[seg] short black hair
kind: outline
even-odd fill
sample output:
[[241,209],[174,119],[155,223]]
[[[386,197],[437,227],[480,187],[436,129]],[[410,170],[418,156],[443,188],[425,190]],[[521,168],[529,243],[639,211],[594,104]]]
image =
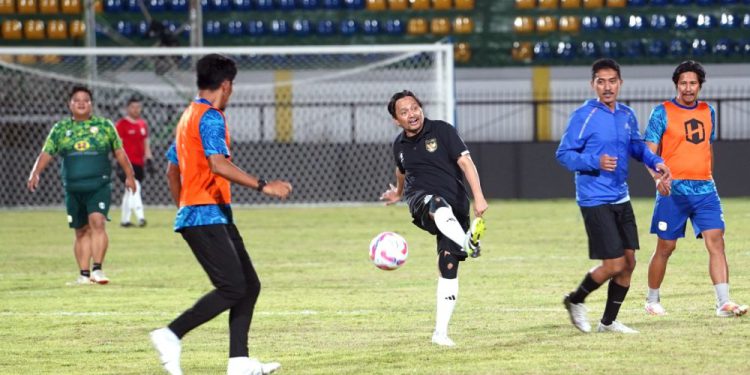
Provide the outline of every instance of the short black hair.
[[141,103],[142,101],[140,97],[136,95],[132,96],[128,99],[127,104],[128,106],[133,103]]
[[621,79],[620,65],[614,60],[609,58],[602,58],[595,61],[592,65],[591,69],[591,73],[592,81],[594,80],[598,71],[605,69],[611,69],[616,71],[618,78]]
[[237,70],[236,63],[231,58],[218,54],[210,54],[201,58],[197,63],[196,69],[197,71],[197,85],[199,90],[217,90],[225,80],[233,81],[237,74]]
[[404,90],[394,94],[391,98],[387,106],[388,111],[395,120],[397,118],[396,114],[396,110],[395,106],[397,101],[405,97],[412,97],[416,101],[420,108],[422,108],[422,104],[418,97],[412,92],[408,90]]
[[75,85],[71,90],[69,95],[69,99],[68,100],[70,101],[76,93],[81,92],[86,92],[89,96],[91,100],[92,101],[93,101],[93,97],[92,93],[88,87],[81,85]]
[[673,73],[672,80],[677,87],[677,85],[681,74],[687,72],[693,72],[697,75],[699,83],[700,88],[705,81],[706,74],[703,67],[700,63],[693,60],[686,60],[679,64],[676,68]]

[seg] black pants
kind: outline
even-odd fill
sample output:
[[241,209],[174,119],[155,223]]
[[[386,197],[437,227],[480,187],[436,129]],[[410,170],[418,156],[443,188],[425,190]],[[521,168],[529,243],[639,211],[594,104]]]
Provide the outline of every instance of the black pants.
[[218,224],[184,228],[181,233],[216,289],[208,293],[196,302],[194,306],[183,313],[168,326],[180,339],[190,331],[229,309],[230,357],[248,356],[248,334],[256,301],[260,292],[261,284],[235,224]]

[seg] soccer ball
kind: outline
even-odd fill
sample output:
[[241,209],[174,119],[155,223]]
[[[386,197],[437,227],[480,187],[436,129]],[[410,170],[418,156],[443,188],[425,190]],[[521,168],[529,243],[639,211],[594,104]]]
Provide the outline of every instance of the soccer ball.
[[370,259],[376,267],[385,270],[395,270],[404,264],[408,256],[408,246],[406,240],[401,236],[392,232],[382,232],[373,238],[369,247],[369,253]]

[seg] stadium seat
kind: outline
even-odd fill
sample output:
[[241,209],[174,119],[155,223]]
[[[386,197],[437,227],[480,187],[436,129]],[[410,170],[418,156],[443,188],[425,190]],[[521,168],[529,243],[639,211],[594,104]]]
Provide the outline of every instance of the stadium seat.
[[589,41],[582,41],[580,44],[580,55],[587,58],[591,59],[599,57],[599,49],[596,43]]
[[123,4],[122,0],[105,0],[104,3],[104,11],[107,13],[114,13],[121,12],[123,9]]
[[599,17],[595,16],[584,16],[581,21],[582,30],[591,32],[592,31],[596,31],[600,29],[601,27],[601,23]]
[[344,6],[346,9],[357,10],[363,9],[365,8],[365,4],[364,0],[344,0]]
[[260,36],[266,33],[265,26],[263,20],[248,20],[245,26],[247,34],[253,36]]
[[231,10],[231,7],[230,0],[210,0],[210,9],[216,11],[225,12]]
[[710,52],[710,46],[708,42],[704,39],[700,38],[696,38],[692,41],[691,46],[692,54],[695,56],[702,56]]
[[147,0],[149,1],[145,1],[150,12],[162,12],[166,10],[166,4],[165,0]]
[[452,0],[432,0],[432,5],[433,9],[438,10],[447,10],[452,9]]
[[666,15],[660,14],[652,14],[649,20],[649,25],[652,29],[657,30],[663,30],[669,28],[670,21],[668,19]]
[[71,20],[69,24],[69,33],[71,38],[75,38],[75,39],[84,37],[85,36],[86,28],[85,24],[83,21],[79,20]]
[[544,33],[553,32],[557,30],[557,18],[552,16],[542,16],[537,18],[536,23],[536,28],[537,32]]
[[727,57],[733,55],[735,51],[734,48],[735,48],[734,43],[729,39],[723,38],[718,40],[714,46],[713,50],[714,54]]
[[220,35],[222,32],[222,26],[220,21],[216,20],[207,20],[204,24],[204,35],[209,36],[207,37],[212,37]]
[[664,6],[668,4],[669,2],[669,0],[650,0],[650,1],[649,5],[654,6]]
[[684,6],[692,4],[695,0],[673,0],[673,4],[676,6]]
[[459,16],[454,19],[453,25],[453,29],[454,33],[459,34],[471,34],[474,29],[474,24],[473,20],[469,17],[463,16]]
[[515,7],[518,9],[532,9],[536,7],[536,1],[534,0],[515,0]]
[[[139,4],[137,0],[123,0],[124,2],[124,9],[127,11],[134,13],[140,13],[142,12],[140,8]],[[202,0],[205,1],[209,1],[207,0]]]
[[627,6],[627,0],[607,0],[607,4],[606,2],[607,7],[614,8],[623,8]]
[[145,21],[146,20],[142,20],[137,23],[135,28],[136,30],[136,35],[140,36],[142,38],[147,38],[149,37],[149,33],[150,27],[149,22]]
[[16,62],[20,64],[29,65],[36,64],[37,62],[37,56],[35,55],[20,55],[16,57]]
[[568,32],[575,33],[580,31],[580,22],[578,16],[561,16],[559,20],[559,30],[562,32]]
[[603,25],[605,30],[617,32],[623,28],[622,22],[622,18],[618,15],[607,15],[604,20],[604,25]]
[[748,13],[743,15],[741,23],[742,28],[750,29],[750,13]]
[[293,0],[277,0],[277,5],[278,9],[288,11],[294,10],[295,8],[295,1]]
[[406,0],[388,0],[388,8],[391,10],[406,10],[408,7],[408,1]]
[[64,40],[68,38],[67,27],[67,22],[64,20],[49,20],[46,27],[47,29],[47,35],[48,39],[57,40]]
[[352,19],[346,19],[341,21],[339,30],[342,35],[350,36],[355,34],[357,31],[357,24],[356,20]]
[[14,0],[0,0],[0,14],[14,14],[15,12],[15,5]]
[[256,9],[261,10],[272,10],[274,9],[274,5],[273,0],[256,0]]
[[537,7],[540,9],[554,9],[558,8],[558,0],[538,0]]
[[29,19],[24,22],[24,33],[25,39],[32,40],[40,40],[45,39],[45,25],[44,21],[35,19]]
[[37,4],[36,0],[18,0],[17,5],[17,10],[18,14],[33,14],[37,13]]
[[308,36],[311,32],[311,24],[309,20],[305,19],[297,19],[293,21],[292,26],[293,33],[298,36]]
[[270,26],[270,31],[272,35],[278,36],[282,36],[287,34],[288,32],[288,26],[286,21],[281,19],[275,19],[271,21]]
[[566,42],[560,41],[556,47],[555,54],[558,58],[565,59],[571,59],[575,57],[575,48],[570,42]]
[[680,30],[686,30],[691,29],[693,28],[695,23],[693,17],[689,15],[681,14],[679,14],[675,16],[674,28]]
[[306,10],[312,10],[317,8],[318,6],[318,0],[300,0],[299,4],[301,9]]
[[390,19],[385,21],[385,30],[387,34],[392,35],[400,35],[404,33],[404,26],[402,21],[398,19]]
[[407,28],[407,33],[411,35],[423,35],[427,33],[428,25],[427,21],[423,18],[413,18],[408,21]]
[[340,9],[341,7],[341,1],[339,0],[323,0],[322,4],[324,9]]
[[643,6],[647,4],[647,0],[628,0],[628,4],[626,5],[633,7],[638,7]]
[[713,28],[716,24],[716,22],[713,16],[709,14],[699,14],[697,17],[696,23],[696,27],[700,29],[708,29]]
[[454,47],[454,61],[461,63],[466,63],[470,61],[472,56],[471,49],[469,44],[465,42],[459,42]]
[[631,15],[628,17],[628,21],[627,28],[632,31],[642,31],[647,28],[648,24],[648,23],[642,16],[638,15]]
[[[59,12],[59,5],[58,0],[39,0],[39,10],[41,14],[55,14]],[[2,7],[3,1],[0,1],[0,7]]]
[[448,35],[451,31],[451,23],[448,18],[442,17],[434,17],[430,22],[430,30],[433,35]]
[[746,39],[745,39],[738,41],[737,49],[738,53],[739,53],[745,56],[750,56],[750,40]]
[[317,33],[324,36],[333,35],[336,33],[335,28],[335,23],[331,20],[322,20],[318,22],[317,29]]
[[473,0],[455,0],[455,9],[462,10],[473,10],[475,6],[475,1]]
[[532,18],[528,16],[519,16],[514,19],[514,31],[517,33],[529,33],[534,31],[535,26],[534,22]]
[[20,40],[22,37],[23,25],[21,21],[16,19],[4,19],[1,26],[3,39],[12,40]]
[[551,49],[549,43],[545,41],[541,41],[534,44],[533,50],[533,54],[536,59],[541,60],[545,60],[551,57]]
[[[732,5],[737,4],[741,1],[739,0],[720,0],[720,3],[723,5]],[[746,2],[747,4],[747,1]]]
[[52,65],[59,64],[62,60],[60,56],[58,55],[43,55],[41,58],[41,63],[46,64]]
[[604,5],[604,0],[583,0],[583,7],[587,9],[591,9],[602,8]]
[[133,34],[133,26],[131,22],[126,20],[121,20],[116,22],[115,26],[115,30],[121,35],[127,37],[131,37]]
[[533,55],[533,48],[530,42],[521,42],[517,41],[513,43],[511,53],[512,60],[522,62],[531,62]]
[[365,34],[372,35],[378,34],[380,31],[380,24],[378,20],[376,19],[367,19],[363,21],[363,31]]
[[606,57],[615,58],[620,56],[620,47],[618,41],[613,41],[607,40],[602,43],[601,52],[602,56]]
[[[167,0],[167,7],[170,11],[177,12],[186,12],[188,9],[188,1],[186,0]],[[107,0],[105,1],[109,1],[111,0]]]
[[643,56],[643,44],[640,39],[631,39],[633,40],[628,40],[623,43],[624,56],[628,58],[637,58]]
[[728,29],[732,29],[737,27],[738,25],[738,16],[737,18],[734,14],[728,13],[722,13],[720,17],[720,19],[719,24],[721,28]]
[[244,34],[244,25],[242,21],[240,20],[231,20],[227,22],[226,26],[227,30],[227,34],[233,36],[240,36]]
[[386,0],[367,0],[366,7],[367,10],[374,11],[382,11],[386,9]]
[[667,47],[663,40],[656,39],[651,41],[650,41],[647,47],[647,51],[649,56],[656,57],[664,57],[666,54]]
[[412,10],[426,10],[430,9],[430,0],[410,0],[410,6]]
[[581,0],[560,0],[560,7],[566,9],[580,8],[581,6]]
[[685,56],[688,52],[688,48],[687,43],[683,40],[679,39],[675,39],[670,42],[669,51],[670,55],[681,58]]
[[696,4],[702,6],[709,6],[716,5],[716,1],[714,0],[696,0]]
[[61,0],[61,5],[62,13],[67,14],[80,14],[82,11],[82,4],[81,0]]
[[94,0],[94,8],[95,14],[101,14],[103,11],[103,0]]

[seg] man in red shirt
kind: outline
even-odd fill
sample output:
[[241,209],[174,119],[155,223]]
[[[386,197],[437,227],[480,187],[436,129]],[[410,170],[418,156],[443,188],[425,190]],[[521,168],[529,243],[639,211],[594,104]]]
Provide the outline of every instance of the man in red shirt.
[[146,225],[141,194],[141,183],[144,177],[144,166],[148,167],[150,174],[153,168],[152,163],[152,155],[149,144],[147,123],[141,116],[142,104],[139,98],[133,97],[127,101],[126,116],[120,119],[116,124],[116,129],[123,143],[123,147],[132,164],[135,173],[137,189],[133,192],[126,189],[123,195],[122,204],[121,227],[128,227],[132,226],[130,221],[131,211],[134,212],[139,226],[142,227]]

